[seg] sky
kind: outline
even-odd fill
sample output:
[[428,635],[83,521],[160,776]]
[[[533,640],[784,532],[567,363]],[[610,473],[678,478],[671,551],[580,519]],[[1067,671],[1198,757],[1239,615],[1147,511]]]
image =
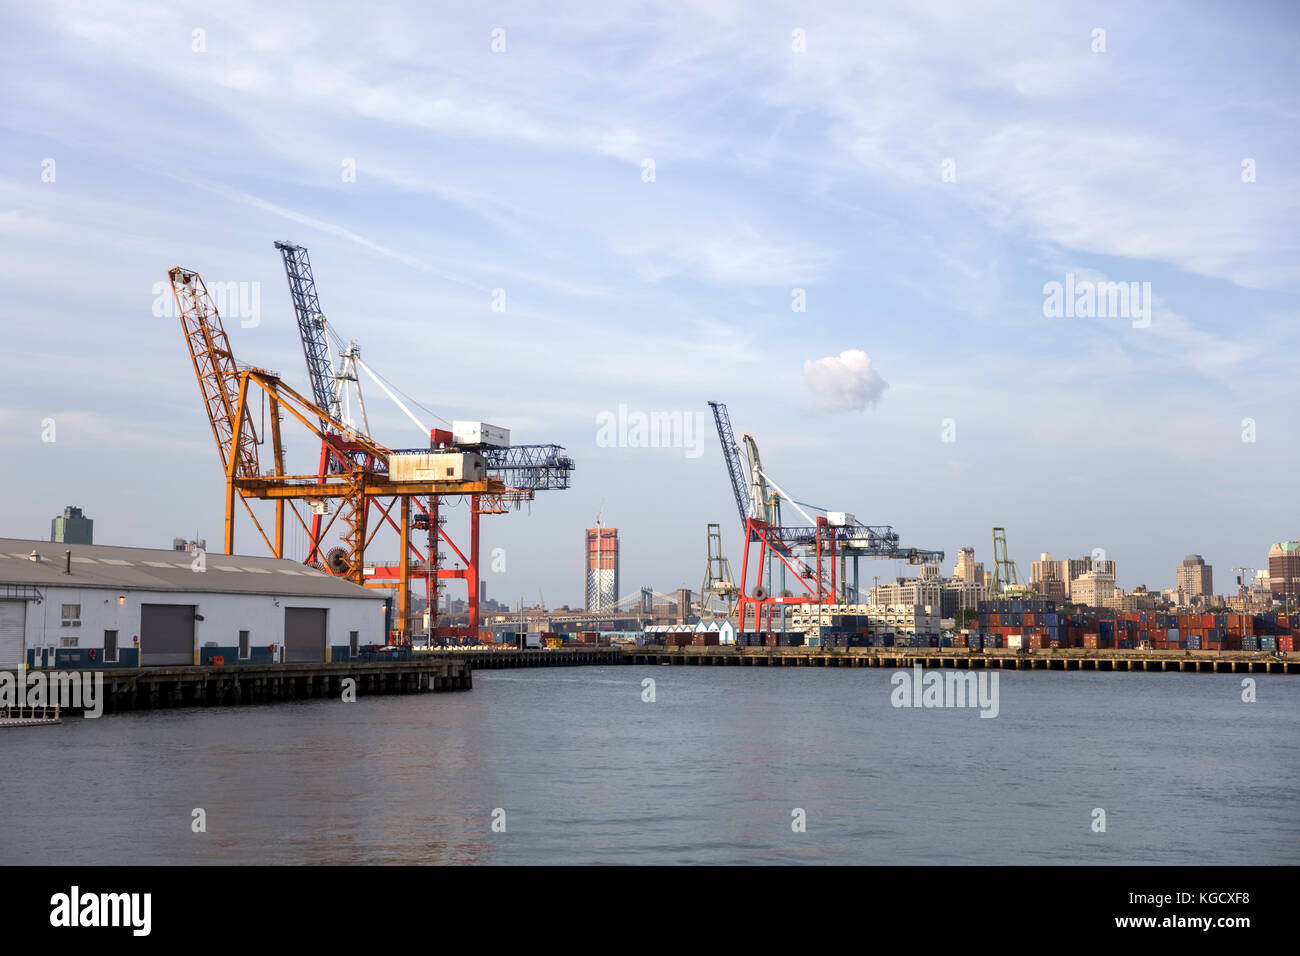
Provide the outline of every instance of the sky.
[[[572,487],[482,523],[489,597],[555,606],[583,602],[583,530],[597,519],[621,530],[621,593],[701,585],[708,522],[721,523],[724,551],[739,574],[742,535],[707,401],[727,402],[736,432],[753,434],[769,475],[797,500],[895,528],[904,545],[945,550],[947,571],[964,545],[991,566],[991,526],[1004,526],[1022,576],[1041,552],[1078,557],[1103,548],[1122,586],[1170,587],[1184,554],[1203,553],[1223,591],[1234,566],[1264,568],[1272,541],[1300,537],[1298,80],[1300,9],[1291,3],[848,3],[264,4],[104,2],[7,5],[0,14],[0,322],[5,332],[0,390],[0,535],[47,538],[50,518],[74,503],[95,520],[96,543],[167,547],[175,535],[222,540],[223,474],[165,281],[177,264],[238,289],[224,317],[235,357],[309,387],[276,239],[309,248],[324,313],[369,365],[419,403],[422,422],[471,418],[510,428],[515,442],[563,444],[576,463]],[[371,433],[390,448],[420,445],[421,431],[365,381]],[[1132,311],[1108,295],[1052,309],[1052,282],[1075,293],[1132,282]],[[314,469],[314,438],[287,432],[290,461]],[[617,427],[650,414],[685,424],[670,435]],[[241,522],[236,551],[262,554],[256,532]],[[895,561],[873,561],[863,576],[910,573]],[[448,526],[463,537],[464,502]]]

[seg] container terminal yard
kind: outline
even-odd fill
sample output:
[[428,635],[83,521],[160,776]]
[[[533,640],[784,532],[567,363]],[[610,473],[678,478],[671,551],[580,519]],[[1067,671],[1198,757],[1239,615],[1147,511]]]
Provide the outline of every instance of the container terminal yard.
[[[50,542],[0,537],[0,667],[9,681],[31,685],[42,672],[103,671],[105,710],[268,702],[313,697],[470,689],[473,669],[619,663],[761,666],[935,667],[1300,674],[1294,641],[1300,625],[1294,606],[1300,550],[1293,541],[1272,546],[1269,573],[1250,583],[1238,567],[1238,595],[1216,608],[1208,565],[1191,554],[1178,569],[1178,590],[1157,595],[1115,589],[1113,560],[1054,561],[1045,553],[1026,584],[1008,555],[1005,528],[993,528],[994,571],[986,572],[965,547],[951,579],[940,577],[941,551],[903,545],[895,529],[796,501],[765,469],[752,433],[737,439],[726,404],[709,403],[737,513],[743,548],[737,578],[722,548],[722,525],[708,525],[705,578],[698,593],[682,587],[672,596],[647,588],[619,597],[619,532],[601,523],[586,531],[586,609],[489,611],[480,574],[479,521],[569,486],[576,462],[557,444],[513,444],[509,429],[473,420],[432,429],[325,319],[306,247],[277,241],[313,394],[299,395],[274,372],[239,361],[200,273],[179,266],[167,273],[225,484],[222,554],[178,538],[171,551],[92,544],[92,521],[71,505],[53,524]],[[428,436],[427,447],[394,448],[371,435],[361,381],[365,377]],[[918,565],[921,576],[871,587],[864,601],[860,562],[865,557]],[[284,436],[292,428],[320,446],[315,471],[289,466]],[[470,501],[468,538],[458,545],[446,529],[445,506],[452,498]],[[50,721],[50,714],[21,695],[0,713],[6,724]],[[240,553],[235,530],[246,515],[266,555]],[[294,521],[308,541],[305,561],[286,554],[286,525]],[[451,580],[464,581],[464,599],[441,596]],[[459,558],[454,568],[444,567],[445,546]],[[396,560],[374,560],[382,547]]]

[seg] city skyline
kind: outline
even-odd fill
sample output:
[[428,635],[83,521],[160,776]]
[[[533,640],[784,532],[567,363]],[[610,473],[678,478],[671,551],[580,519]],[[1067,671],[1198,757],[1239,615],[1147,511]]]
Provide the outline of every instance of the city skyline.
[[[990,568],[989,529],[1003,525],[1023,573],[1040,552],[1114,557],[1121,586],[1167,587],[1188,552],[1219,568],[1266,564],[1269,544],[1300,537],[1300,509],[1285,477],[1300,469],[1296,250],[1300,202],[1291,8],[1168,11],[1102,3],[1084,16],[1056,3],[1017,9],[1013,18],[933,4],[654,8],[631,20],[600,9],[397,12],[380,29],[339,4],[288,30],[277,12],[238,2],[219,20],[198,3],[157,14],[138,4],[7,8],[0,76],[17,93],[1,126],[0,229],[10,367],[0,411],[0,442],[15,468],[0,516],[5,535],[40,539],[65,504],[83,507],[102,543],[164,547],[179,527],[221,541],[223,478],[179,328],[162,291],[175,264],[233,288],[226,324],[238,360],[278,370],[299,391],[307,381],[276,239],[310,248],[325,314],[379,372],[439,417],[495,422],[521,442],[559,442],[577,462],[571,490],[542,494],[528,511],[484,520],[483,548],[505,550],[505,571],[485,570],[488,593],[506,601],[541,592],[573,607],[583,604],[582,535],[600,509],[621,534],[621,588],[698,586],[708,522],[722,522],[723,552],[737,565],[741,535],[706,401],[728,402],[738,432],[755,435],[767,470],[797,499],[895,527],[905,545],[945,550],[945,567],[969,544]],[[409,448],[422,437],[401,412],[371,390],[368,411],[381,442]],[[607,425],[627,415],[679,415],[683,431],[664,447]],[[884,580],[912,572],[890,561],[863,565]],[[314,451],[298,436],[288,451],[314,469]],[[242,525],[236,550],[258,554],[256,533]]]

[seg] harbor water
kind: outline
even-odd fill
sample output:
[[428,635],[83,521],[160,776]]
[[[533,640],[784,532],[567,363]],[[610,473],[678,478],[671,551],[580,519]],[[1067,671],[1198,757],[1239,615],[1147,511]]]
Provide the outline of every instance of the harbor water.
[[6,770],[0,777],[0,864],[386,863],[589,864],[869,863],[874,864],[1300,864],[1300,679],[1256,674],[1253,702],[1244,702],[1241,674],[1010,672],[998,673],[996,718],[973,707],[895,707],[891,670],[600,666],[475,672],[473,691],[120,714],[50,726],[0,730]]

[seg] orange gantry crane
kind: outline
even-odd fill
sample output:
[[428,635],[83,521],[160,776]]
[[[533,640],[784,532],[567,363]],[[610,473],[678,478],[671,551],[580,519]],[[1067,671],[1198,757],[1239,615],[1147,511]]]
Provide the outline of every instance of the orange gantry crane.
[[[455,450],[427,455],[440,466],[436,472],[452,477],[430,478],[428,468],[403,468],[400,475],[390,473],[391,450],[366,437],[284,383],[275,372],[236,363],[219,314],[199,274],[177,266],[168,272],[181,322],[226,478],[224,552],[234,554],[236,503],[241,502],[263,540],[275,556],[283,558],[286,508],[313,542],[319,542],[340,519],[342,550],[336,567],[352,582],[365,586],[365,552],[378,530],[386,524],[398,530],[401,555],[406,556],[411,546],[412,499],[459,495],[484,496],[487,501],[508,499],[514,490],[490,475],[480,455]],[[280,422],[293,420],[335,451],[336,470],[329,475],[287,473]],[[402,559],[396,579],[399,639],[409,639],[411,562]],[[313,534],[299,508],[330,499],[338,500],[328,524]],[[274,501],[275,511],[272,541],[253,509],[249,499]],[[269,420],[272,460],[264,470],[258,452],[266,437],[259,437],[253,416]],[[373,507],[381,518],[371,527],[368,518]]]
[[[360,435],[371,435],[359,376],[363,373],[379,387],[420,431],[427,443],[421,448],[392,450],[400,463],[411,460],[404,456],[469,450],[482,457],[488,478],[504,482],[505,492],[470,496],[469,542],[464,548],[458,546],[443,526],[446,519],[437,496],[415,499],[414,527],[425,539],[422,545],[415,541],[397,563],[368,562],[363,573],[368,587],[392,587],[401,575],[408,573],[424,588],[428,604],[430,636],[441,640],[478,639],[480,581],[479,518],[486,514],[501,514],[533,500],[536,491],[568,488],[574,464],[558,444],[511,444],[499,429],[462,421],[462,445],[456,436],[456,422],[442,421],[452,429],[429,428],[398,396],[397,390],[363,360],[356,342],[343,340],[321,310],[320,297],[307,248],[290,241],[274,242],[282,258],[315,404],[352,426],[353,399],[359,415]],[[327,546],[323,507],[313,513],[307,562],[339,576],[350,572],[345,549]],[[442,580],[461,579],[466,585],[467,625],[438,623],[438,589]],[[317,476],[322,483],[349,466],[336,443],[327,440],[322,442]],[[343,446],[358,463],[369,464],[368,453],[354,442]],[[444,542],[464,567],[442,567]],[[343,365],[336,370],[330,343],[333,338]],[[321,431],[330,432],[329,422],[321,419]],[[357,519],[350,515],[345,528]]]

